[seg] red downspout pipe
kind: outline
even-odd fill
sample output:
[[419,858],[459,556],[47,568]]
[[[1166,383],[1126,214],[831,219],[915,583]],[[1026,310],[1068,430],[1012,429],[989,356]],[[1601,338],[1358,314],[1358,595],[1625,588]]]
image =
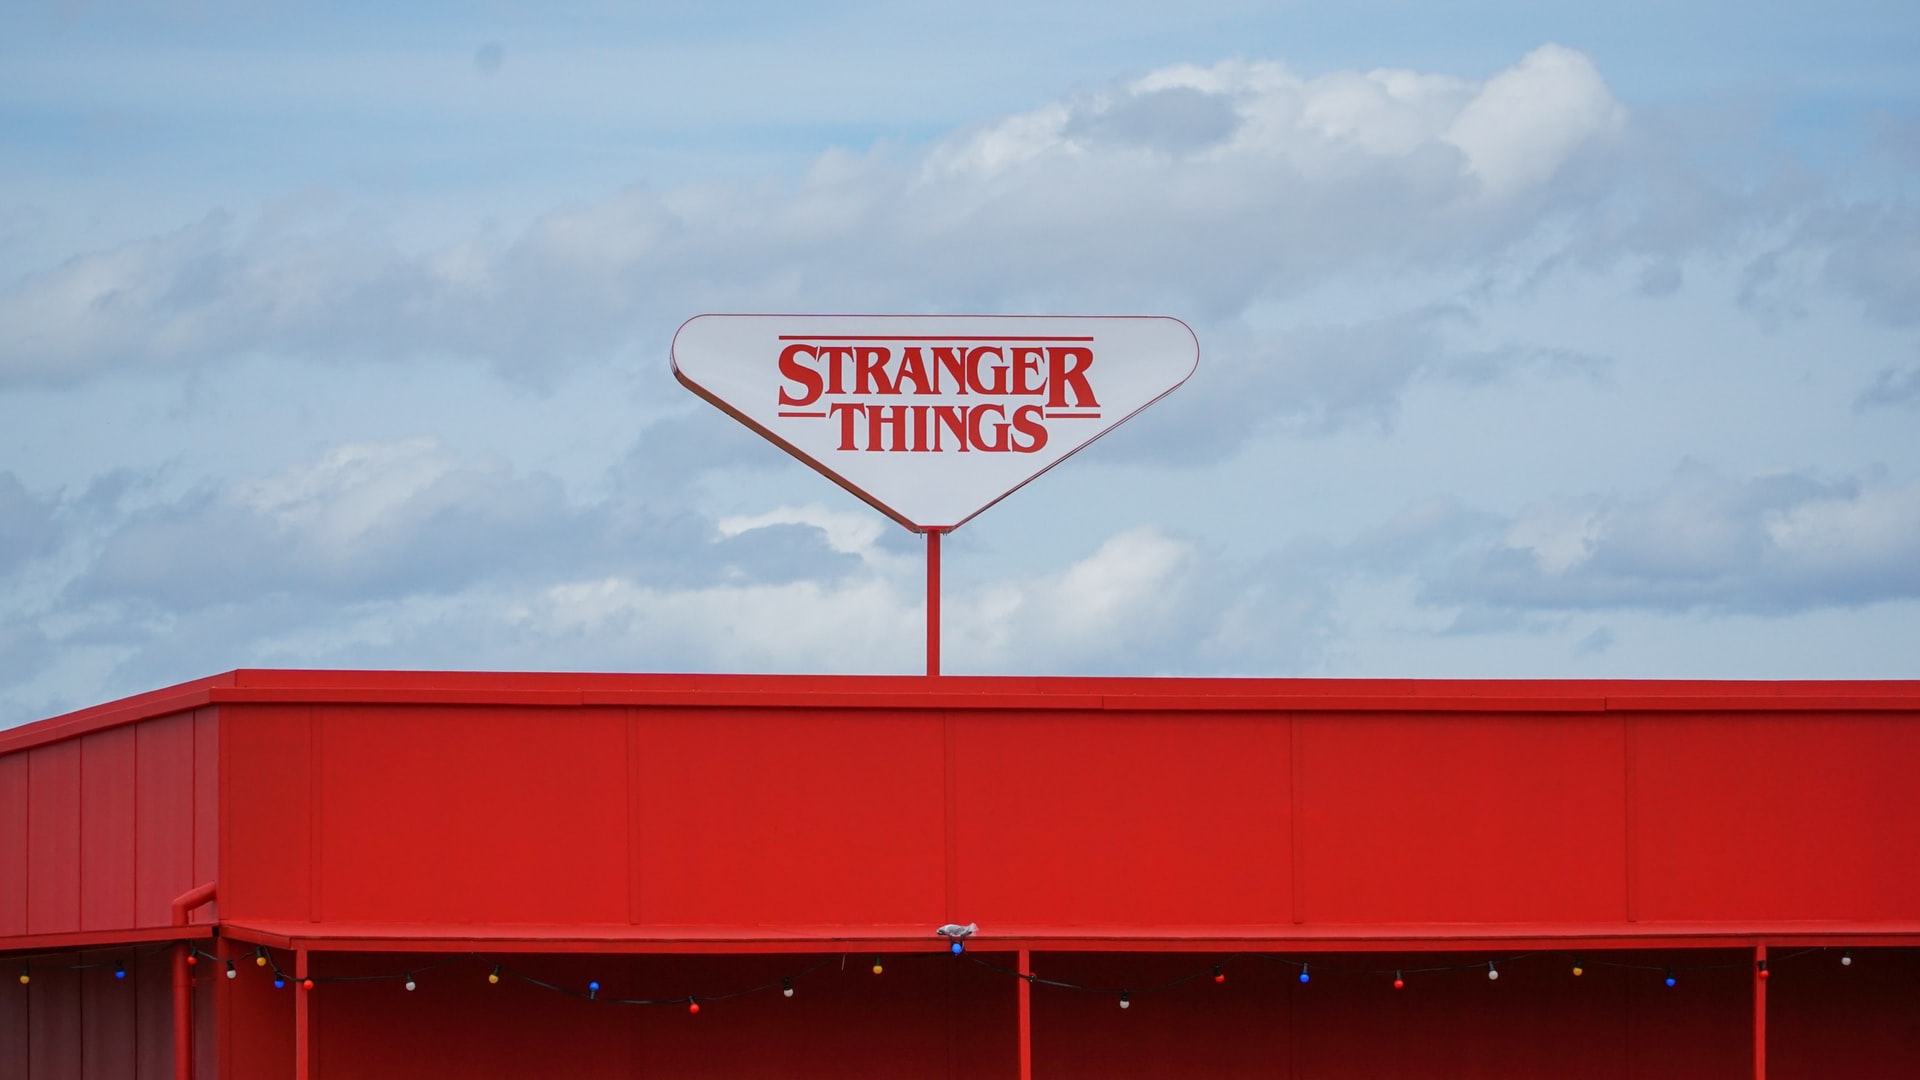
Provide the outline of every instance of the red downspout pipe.
[[[191,997],[192,991],[189,960],[192,949],[191,942],[182,941],[175,944],[173,953],[174,1080],[193,1080]],[[171,905],[171,922],[174,927],[188,927],[190,912],[215,898],[215,884],[209,881],[174,899]]]

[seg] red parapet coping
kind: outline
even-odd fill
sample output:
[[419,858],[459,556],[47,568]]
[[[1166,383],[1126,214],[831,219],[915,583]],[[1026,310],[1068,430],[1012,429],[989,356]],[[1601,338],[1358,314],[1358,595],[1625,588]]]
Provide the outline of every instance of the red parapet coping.
[[1699,712],[1920,711],[1920,681],[1780,681],[1252,679],[950,676],[721,675],[577,673],[326,671],[240,669],[103,704],[0,732],[0,754],[213,704],[403,704],[478,707],[612,707],[1155,711],[1336,712],[1520,712],[1569,713],[1673,711]]

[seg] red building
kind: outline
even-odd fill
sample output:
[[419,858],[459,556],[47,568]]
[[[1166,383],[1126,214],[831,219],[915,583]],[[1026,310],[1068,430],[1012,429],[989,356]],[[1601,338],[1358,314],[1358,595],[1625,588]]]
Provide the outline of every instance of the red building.
[[[656,676],[237,671],[0,733],[0,1077],[171,1077],[184,1049],[197,1077],[1367,1077],[1915,1077],[1920,1061],[1920,683],[1481,682]],[[978,923],[958,956],[935,927]]]

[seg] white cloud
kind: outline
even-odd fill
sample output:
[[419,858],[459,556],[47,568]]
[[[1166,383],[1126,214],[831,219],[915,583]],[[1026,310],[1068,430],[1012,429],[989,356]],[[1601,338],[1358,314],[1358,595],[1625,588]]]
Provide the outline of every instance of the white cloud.
[[1406,71],[1340,72],[1305,80],[1273,62],[1166,68],[1132,82],[940,138],[922,150],[826,151],[793,186],[707,184],[656,192],[639,188],[549,212],[507,243],[480,234],[415,252],[359,218],[280,206],[251,224],[218,214],[176,232],[75,257],[0,290],[0,381],[72,381],[109,368],[193,366],[256,353],[324,358],[456,355],[527,373],[618,348],[638,335],[661,337],[688,311],[712,309],[1173,309],[1224,320],[1260,297],[1284,296],[1359,267],[1469,261],[1500,249],[1552,217],[1555,172],[1576,153],[1605,145],[1622,114],[1588,59],[1568,50],[1546,46],[1484,84]]
[[1792,473],[1739,478],[1689,464],[1664,488],[1636,496],[1556,500],[1522,510],[1492,540],[1477,544],[1428,582],[1429,601],[1508,610],[1566,611],[1620,609],[1786,613],[1920,598],[1920,480],[1826,479]]
[[1461,149],[1489,197],[1506,196],[1546,181],[1580,149],[1617,134],[1625,125],[1625,111],[1611,95],[1597,69],[1584,54],[1552,44],[1529,53],[1519,64],[1488,81],[1451,121],[1444,139]]

